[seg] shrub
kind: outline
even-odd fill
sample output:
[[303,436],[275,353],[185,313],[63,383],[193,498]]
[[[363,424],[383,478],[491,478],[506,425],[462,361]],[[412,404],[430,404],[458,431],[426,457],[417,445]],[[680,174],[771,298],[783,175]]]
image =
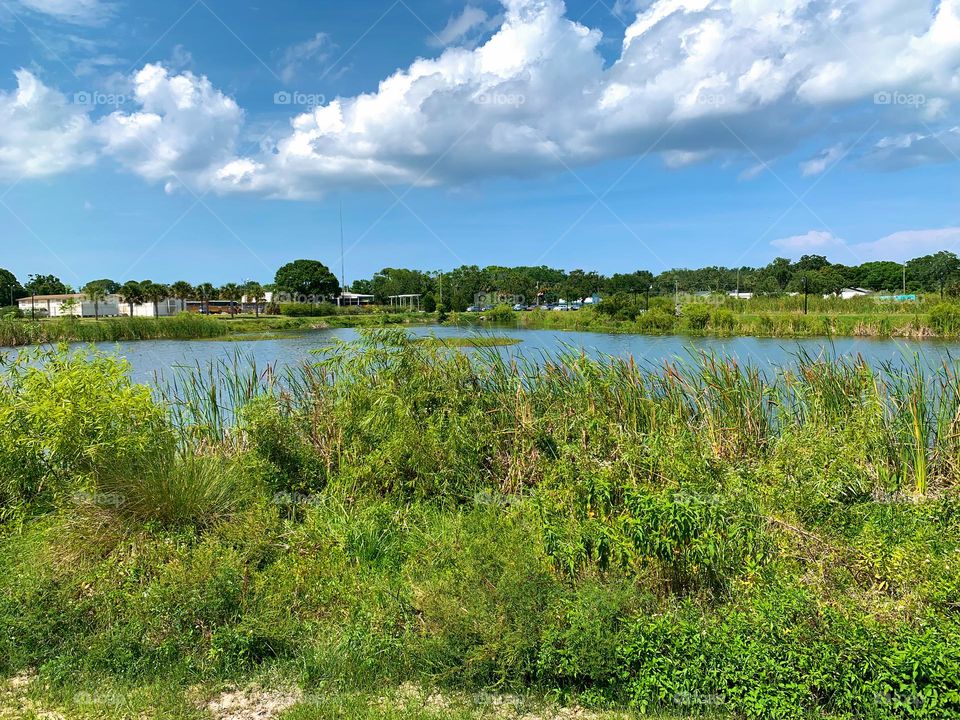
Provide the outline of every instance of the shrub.
[[516,315],[510,306],[506,305],[498,305],[483,315],[483,319],[495,323],[514,323],[516,320]]
[[637,318],[637,326],[641,331],[652,332],[667,333],[672,331],[676,323],[676,317],[672,314],[660,309],[652,309],[648,312],[645,312]]
[[713,311],[710,323],[715,330],[722,332],[733,332],[736,326],[736,319],[734,313],[726,309],[720,308]]
[[32,510],[42,511],[89,487],[94,471],[108,463],[130,463],[125,466],[132,469],[140,455],[171,446],[172,438],[163,409],[154,403],[149,388],[131,383],[128,365],[123,361],[100,354],[62,349],[23,352],[5,368],[5,382],[0,383],[0,519]]
[[684,307],[682,311],[682,318],[688,328],[692,330],[702,331],[706,328],[711,318],[711,312],[709,306],[702,304],[692,304]]
[[337,306],[330,303],[319,303],[315,304],[307,303],[282,303],[280,306],[280,314],[292,317],[327,317],[337,314]]

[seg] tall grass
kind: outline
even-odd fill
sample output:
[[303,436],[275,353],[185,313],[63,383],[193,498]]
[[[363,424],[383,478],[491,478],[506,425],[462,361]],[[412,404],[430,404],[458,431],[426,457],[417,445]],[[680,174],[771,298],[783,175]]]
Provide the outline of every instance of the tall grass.
[[165,339],[189,339],[221,337],[230,332],[232,328],[226,323],[193,314],[183,314],[169,318],[106,318],[99,321],[89,321],[69,318],[37,321],[14,319],[0,321],[0,346],[14,347],[47,343],[70,342],[116,342]]
[[863,425],[886,468],[920,496],[953,477],[960,450],[960,363],[949,361],[930,369],[919,356],[904,364],[872,368],[861,358],[815,357],[801,351],[789,366],[770,371],[702,351],[656,368],[613,356],[593,359],[572,348],[534,358],[507,358],[492,349],[479,348],[468,357],[443,347],[410,339],[401,331],[363,331],[359,343],[339,342],[317,353],[319,358],[279,372],[273,367],[259,368],[240,354],[214,364],[179,367],[175,377],[160,381],[161,394],[179,426],[195,443],[218,444],[230,437],[237,422],[237,410],[261,397],[301,420],[312,444],[324,447],[345,466],[357,461],[362,448],[379,438],[425,449],[434,422],[439,452],[460,431],[472,457],[479,450],[468,438],[472,433],[493,457],[479,469],[492,480],[502,471],[505,490],[529,481],[532,459],[559,443],[593,443],[600,436],[618,453],[617,442],[674,431],[694,438],[718,460],[767,456],[779,439],[812,428],[828,433]]

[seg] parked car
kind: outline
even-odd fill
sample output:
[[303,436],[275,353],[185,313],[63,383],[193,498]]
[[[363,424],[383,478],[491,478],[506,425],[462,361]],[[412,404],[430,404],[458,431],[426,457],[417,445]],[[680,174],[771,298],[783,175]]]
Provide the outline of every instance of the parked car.
[[466,312],[471,313],[477,313],[482,311],[482,307],[475,305],[471,306],[469,306],[466,310]]
[[489,305],[486,305],[481,308],[482,313],[483,312],[488,312],[494,310],[493,306]]
[[521,303],[519,303],[514,305],[512,309],[515,311],[523,311],[527,308]]
[[571,310],[576,311],[581,309],[583,304],[579,303],[574,303],[569,306]]
[[570,306],[566,304],[558,304],[552,309],[555,311],[568,311],[570,310]]

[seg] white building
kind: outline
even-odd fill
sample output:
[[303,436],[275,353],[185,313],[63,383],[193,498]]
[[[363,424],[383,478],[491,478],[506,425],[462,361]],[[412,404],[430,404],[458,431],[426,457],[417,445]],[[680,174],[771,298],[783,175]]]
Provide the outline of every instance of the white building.
[[873,294],[871,290],[860,288],[842,288],[838,294],[831,294],[823,295],[824,299],[828,299],[838,297],[841,299],[846,300],[869,296]]
[[37,315],[53,318],[69,316],[87,318],[99,317],[103,318],[129,316],[138,317],[168,317],[186,311],[186,302],[170,298],[159,302],[155,308],[153,303],[134,303],[132,308],[117,295],[108,295],[95,304],[83,294],[75,294],[34,296],[18,299],[18,307],[26,315]]

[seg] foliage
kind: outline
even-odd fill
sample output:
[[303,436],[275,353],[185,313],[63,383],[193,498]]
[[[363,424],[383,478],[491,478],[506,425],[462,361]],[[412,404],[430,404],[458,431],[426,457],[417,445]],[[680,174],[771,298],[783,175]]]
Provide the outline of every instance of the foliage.
[[[118,375],[123,367],[105,359],[59,355],[9,369],[3,391],[5,460],[35,492],[0,533],[0,668],[9,675],[35,667],[45,688],[171,685],[175,694],[275,677],[327,698],[352,690],[383,695],[383,687],[411,683],[428,688],[545,692],[557,698],[669,716],[947,718],[960,716],[960,566],[960,497],[958,487],[960,367],[868,367],[861,361],[798,356],[790,366],[767,373],[722,357],[699,355],[655,369],[621,358],[591,359],[576,351],[529,361],[475,348],[468,354],[379,329],[319,351],[313,361],[286,372],[226,361],[191,371],[161,391],[161,405]],[[179,447],[169,451],[170,425],[160,408],[169,410]]]
[[319,302],[321,298],[333,298],[338,294],[340,286],[338,280],[328,267],[319,261],[311,260],[298,260],[285,265],[278,270],[275,277],[274,283],[278,291],[307,298],[314,298],[314,302]]

